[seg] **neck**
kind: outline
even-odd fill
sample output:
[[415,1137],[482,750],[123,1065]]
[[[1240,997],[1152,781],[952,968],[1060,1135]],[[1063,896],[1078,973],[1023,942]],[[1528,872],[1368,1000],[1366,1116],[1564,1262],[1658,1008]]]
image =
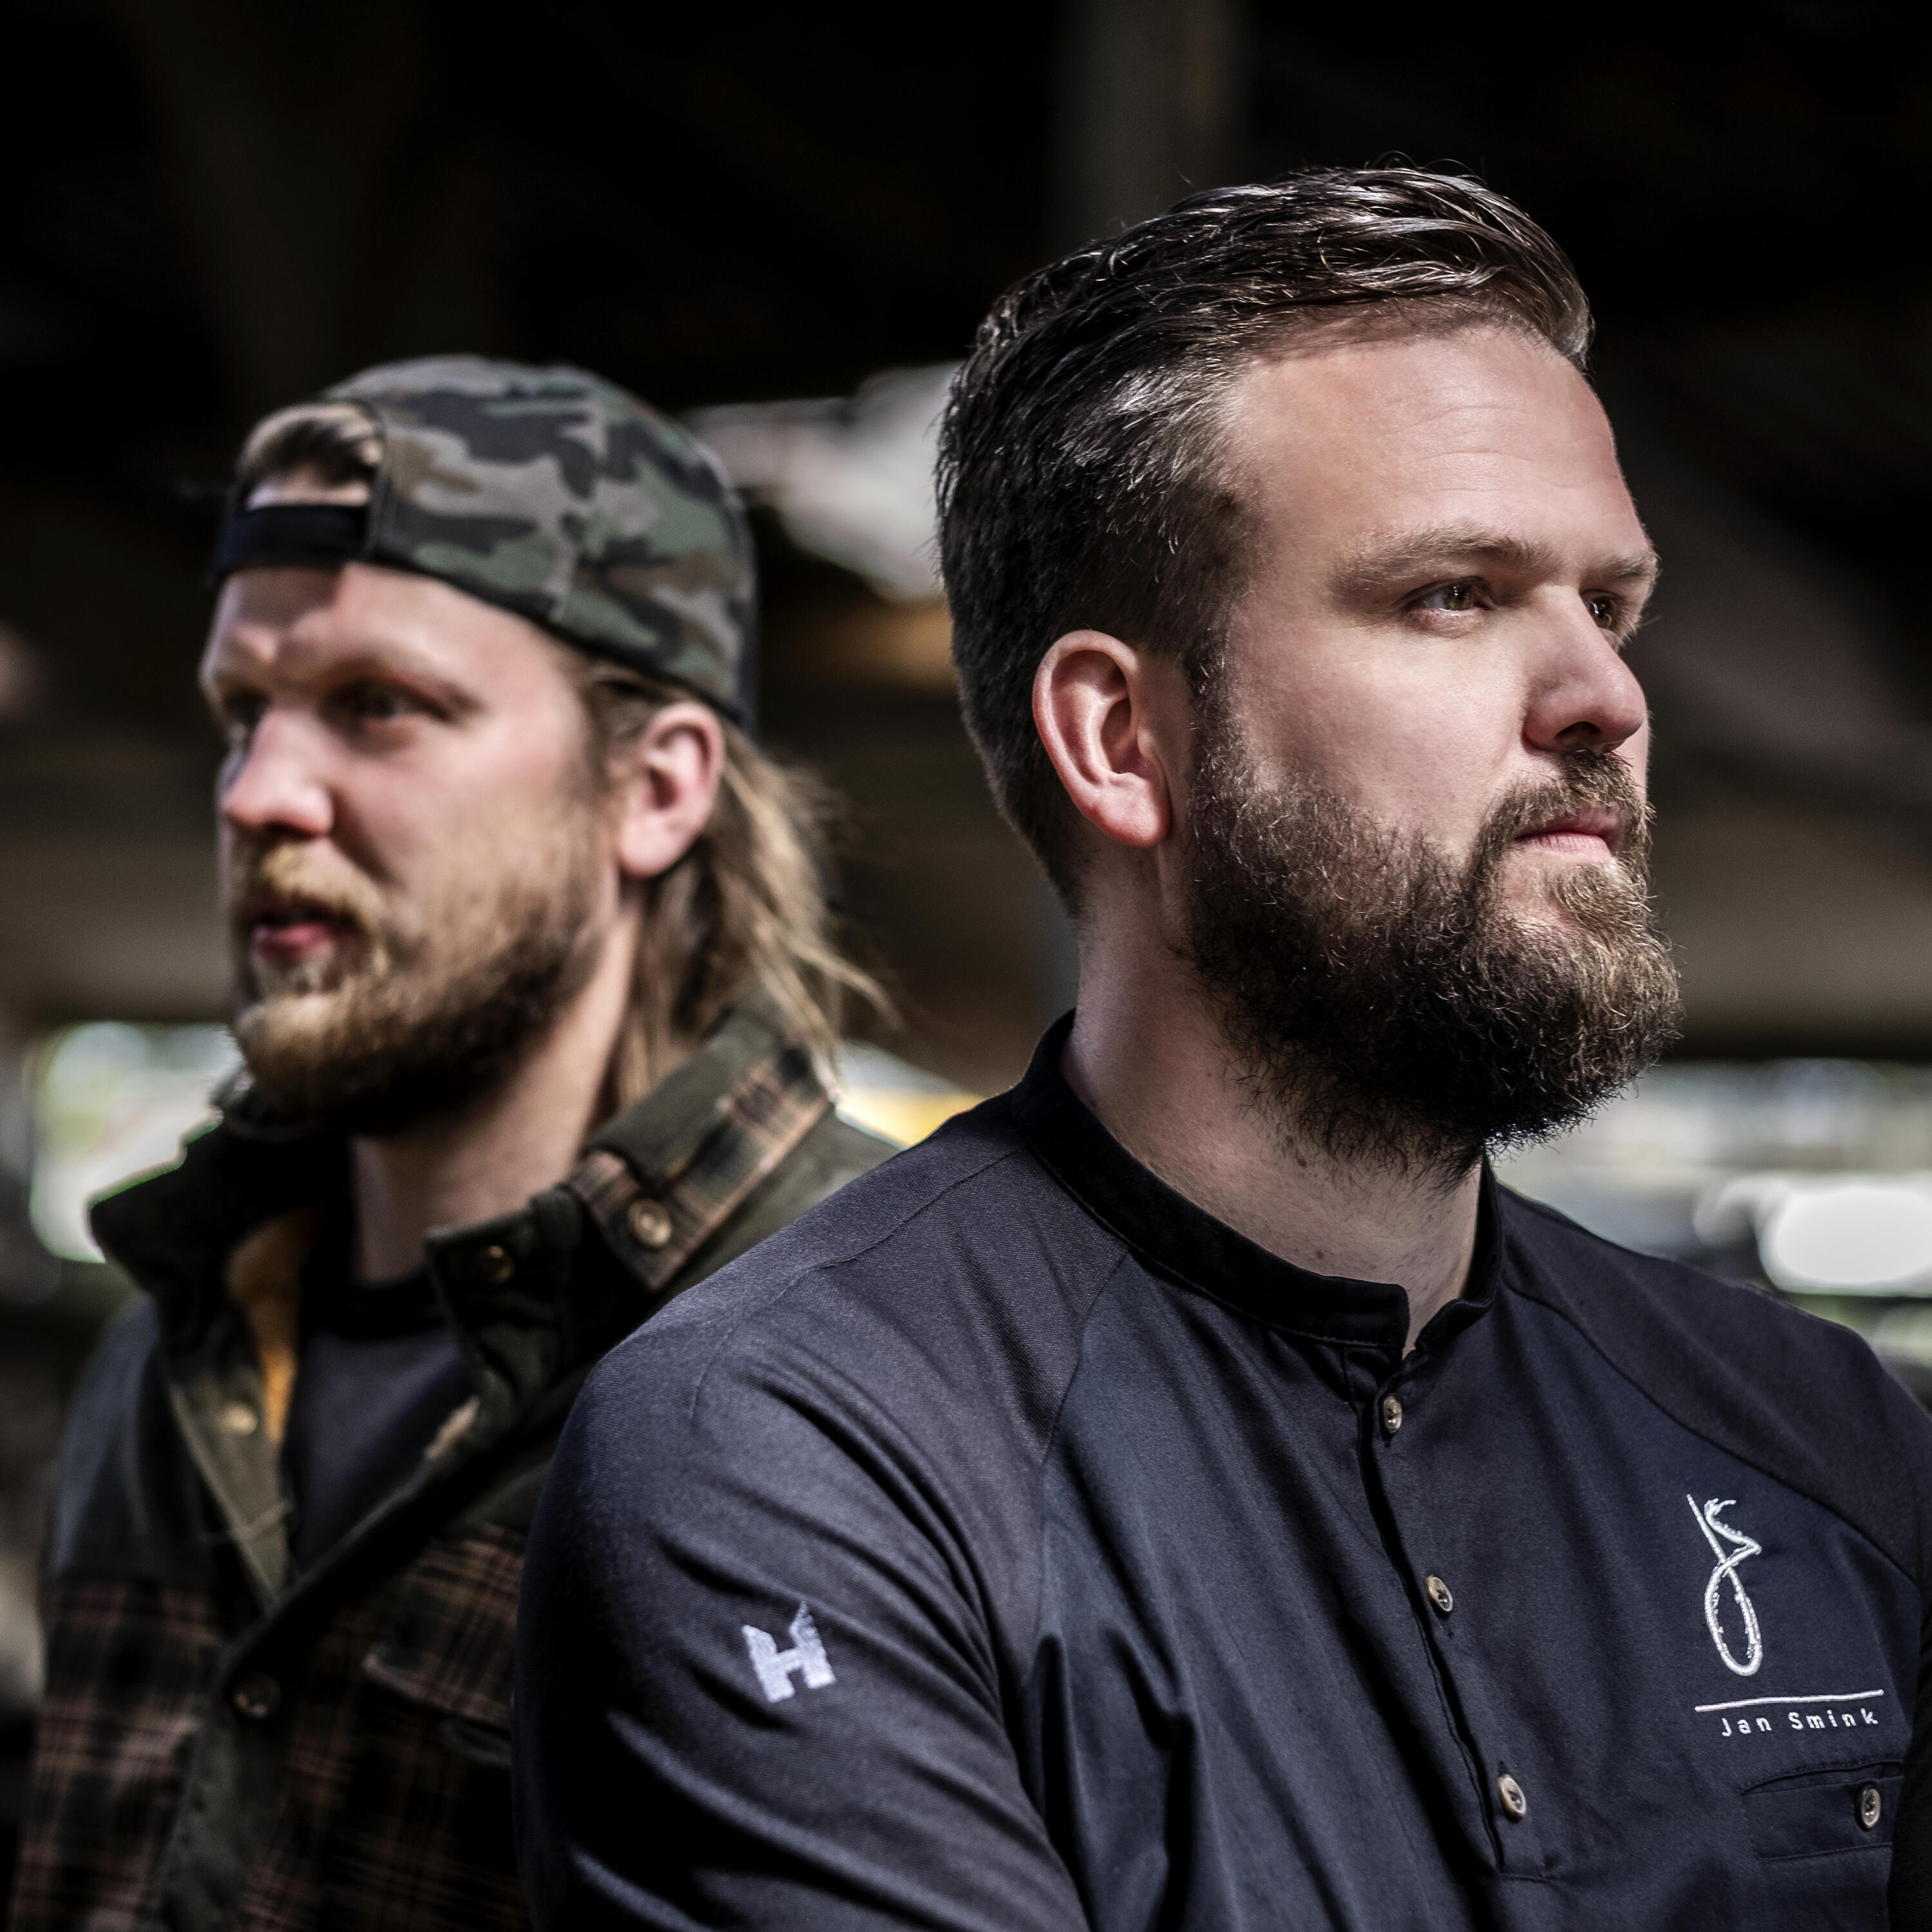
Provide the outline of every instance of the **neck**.
[[1070,1084],[1114,1137],[1156,1174],[1200,1207],[1280,1257],[1313,1273],[1398,1284],[1406,1292],[1411,1313],[1406,1348],[1438,1309],[1465,1292],[1474,1253],[1480,1178],[1477,1165],[1454,1178],[1370,1160],[1339,1160],[1315,1142],[1298,1142],[1293,1122],[1257,1106],[1217,1022],[1184,964],[1159,940],[1134,951],[1083,944],[1079,1008],[1062,1065]]
[[351,1142],[356,1270],[364,1280],[380,1280],[405,1273],[422,1262],[424,1236],[434,1228],[465,1225],[509,1212],[568,1174],[595,1121],[627,1003],[634,955],[621,928],[610,933],[590,979],[503,1082],[470,1106],[380,1139],[359,1138]]

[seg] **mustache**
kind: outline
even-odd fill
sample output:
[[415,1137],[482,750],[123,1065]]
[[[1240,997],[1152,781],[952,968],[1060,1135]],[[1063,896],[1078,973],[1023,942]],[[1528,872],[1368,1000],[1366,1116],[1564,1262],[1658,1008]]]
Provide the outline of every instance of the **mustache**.
[[270,908],[294,902],[352,930],[373,936],[384,923],[385,907],[376,886],[356,874],[320,866],[300,845],[283,842],[236,850],[224,880],[224,908],[230,926],[239,931]]
[[1562,771],[1550,782],[1526,786],[1505,796],[1486,822],[1469,863],[1470,879],[1480,880],[1493,872],[1516,838],[1568,818],[1584,807],[1595,807],[1616,813],[1621,826],[1614,855],[1634,872],[1642,873],[1648,854],[1652,814],[1628,765],[1612,752],[1588,746],[1565,753]]

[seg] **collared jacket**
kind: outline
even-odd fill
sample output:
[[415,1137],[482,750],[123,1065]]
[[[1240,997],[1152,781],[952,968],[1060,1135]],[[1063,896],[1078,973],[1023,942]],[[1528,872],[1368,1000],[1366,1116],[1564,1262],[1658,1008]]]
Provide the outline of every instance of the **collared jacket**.
[[605,1349],[667,1301],[884,1157],[890,1145],[839,1119],[806,1054],[752,1009],[740,1009],[686,1063],[594,1137],[569,1180],[497,1220],[430,1237],[426,1260],[477,1394],[452,1414],[415,1473],[310,1570],[290,1575],[278,1446],[294,1378],[296,1270],[346,1174],[340,1142],[268,1130],[241,1106],[188,1148],[179,1166],[100,1203],[94,1221],[101,1244],[146,1294],[98,1350],[71,1415],[45,1578],[47,1676],[12,1922],[17,1932],[86,1928],[512,1928],[526,1921],[513,1858],[508,1767],[513,1624],[525,1536],[559,1430],[584,1376]]
[[1613,1246],[1484,1177],[1468,1284],[1406,1345],[1411,1309],[1402,1287],[1299,1269],[1172,1190],[1110,1136],[1060,1076],[1063,1023],[1022,1082],[801,1219],[609,1354],[575,1406],[532,1531],[520,1624],[517,1778],[530,1902],[543,1932],[1925,1932],[1932,1922],[1932,1423],[1857,1336],[1744,1288]]

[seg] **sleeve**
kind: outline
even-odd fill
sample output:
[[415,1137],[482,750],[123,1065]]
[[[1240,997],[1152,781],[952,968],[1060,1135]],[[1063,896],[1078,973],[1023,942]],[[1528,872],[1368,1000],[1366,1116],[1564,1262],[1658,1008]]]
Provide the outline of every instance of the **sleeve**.
[[1074,1932],[1085,1923],[1073,1886],[1024,1786],[1004,1716],[984,1555],[946,1498],[949,1473],[922,1459],[915,1402],[892,1408],[841,1382],[830,1365],[729,1354],[687,1374],[646,1329],[603,1365],[575,1408],[535,1523],[519,1616],[515,1714],[518,1837],[526,1891],[540,1932],[622,1928],[946,1928],[946,1932]]

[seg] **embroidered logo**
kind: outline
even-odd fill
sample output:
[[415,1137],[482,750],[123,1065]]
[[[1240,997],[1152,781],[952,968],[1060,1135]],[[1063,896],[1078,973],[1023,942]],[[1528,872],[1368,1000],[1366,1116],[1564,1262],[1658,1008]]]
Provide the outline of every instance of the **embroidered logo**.
[[788,1628],[793,1647],[781,1652],[775,1639],[764,1630],[747,1624],[741,1627],[749,1658],[760,1687],[769,1701],[775,1703],[794,1696],[792,1676],[798,1674],[808,1689],[820,1689],[836,1682],[822,1642],[806,1605],[802,1601]]
[[[1700,1508],[1694,1497],[1686,1496],[1695,1518],[1718,1562],[1707,1582],[1702,1600],[1708,1628],[1720,1659],[1730,1671],[1743,1677],[1756,1673],[1763,1659],[1763,1647],[1759,1622],[1754,1607],[1737,1573],[1740,1564],[1762,1552],[1762,1545],[1720,1521],[1718,1512],[1734,1507],[1734,1499],[1712,1499]],[[1745,1660],[1739,1662],[1726,1642],[1720,1616],[1722,1589],[1728,1583],[1742,1621],[1746,1652]]]

